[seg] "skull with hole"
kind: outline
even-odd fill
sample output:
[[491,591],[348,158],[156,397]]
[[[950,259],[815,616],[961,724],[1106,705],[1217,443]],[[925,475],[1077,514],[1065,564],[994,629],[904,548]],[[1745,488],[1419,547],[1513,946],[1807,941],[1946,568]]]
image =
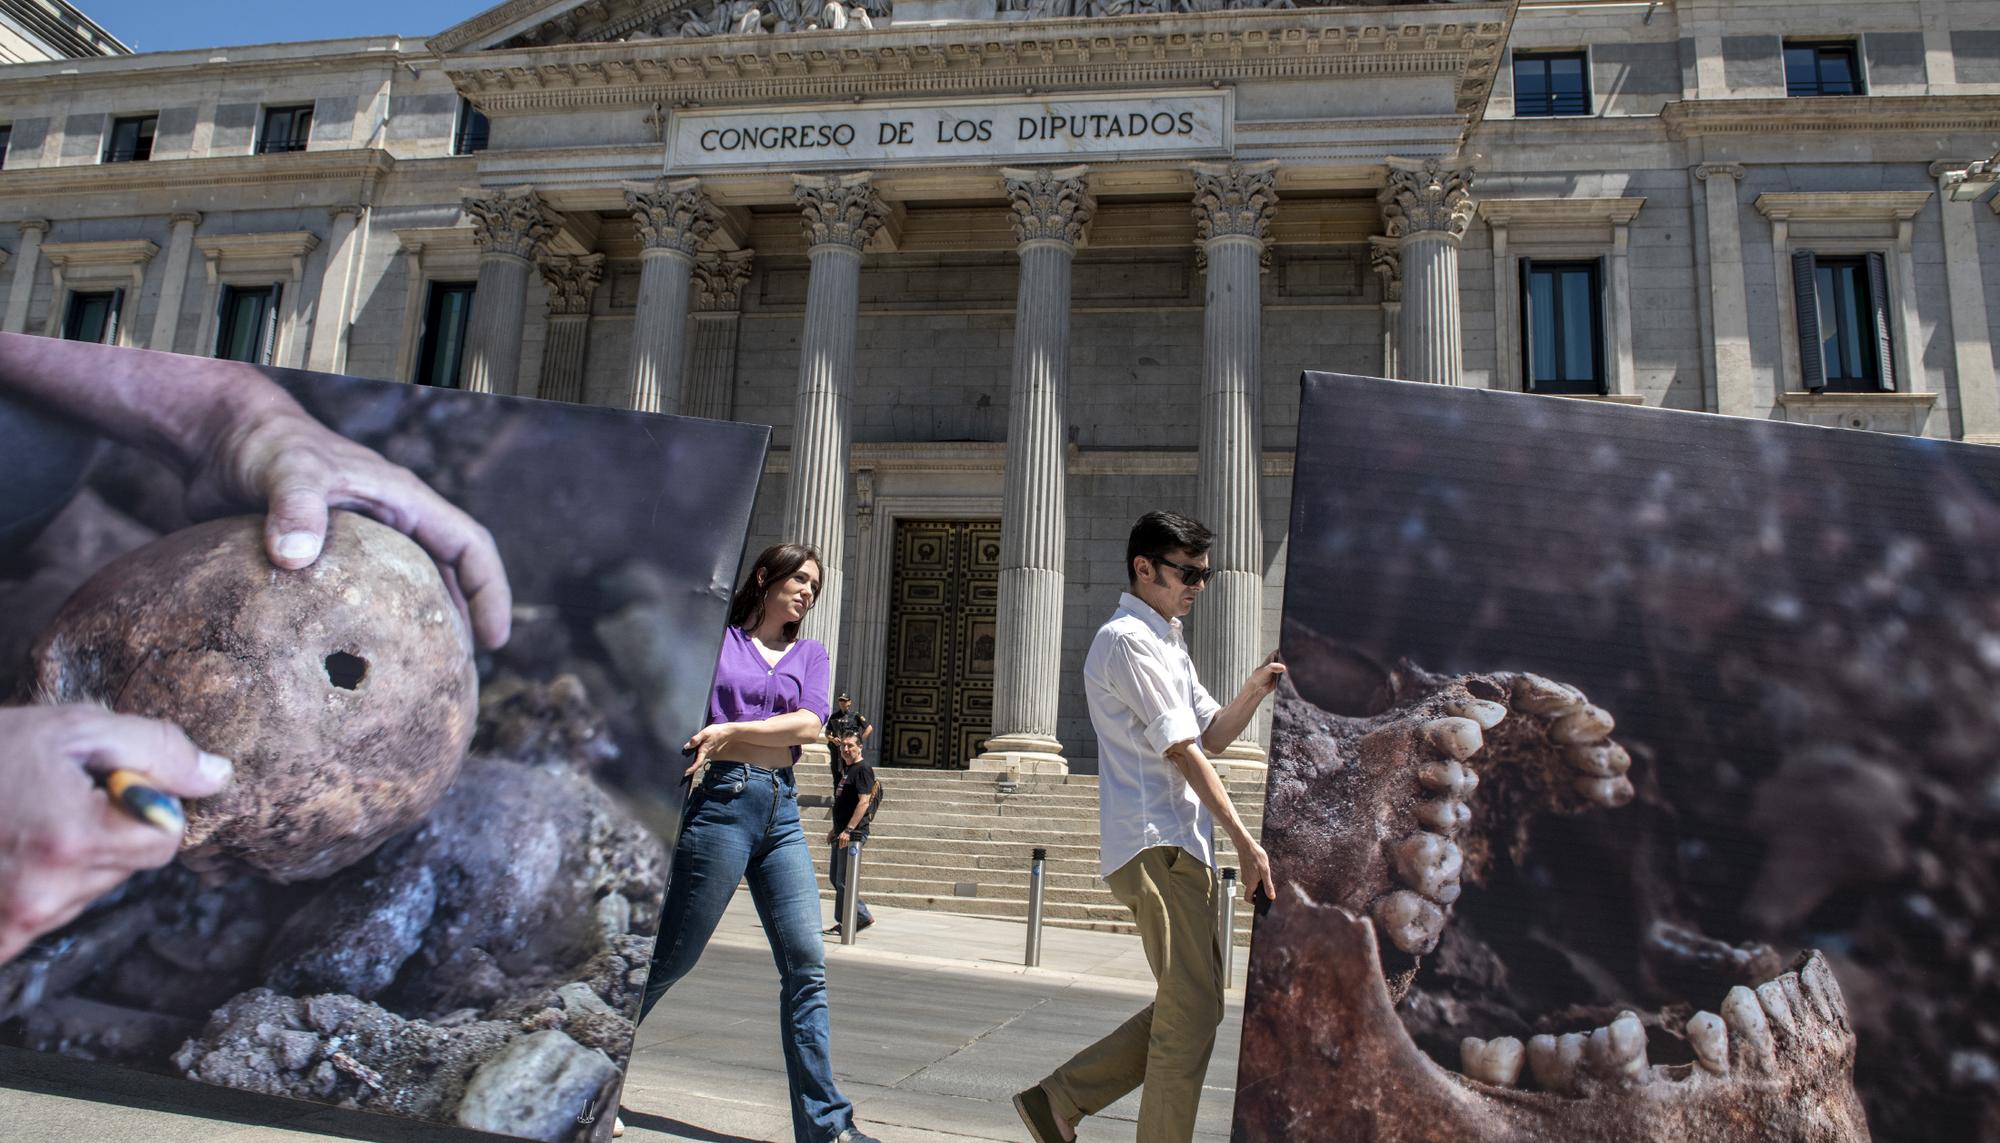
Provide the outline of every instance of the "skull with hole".
[[333,512],[320,559],[302,571],[277,570],[264,554],[261,517],[222,518],[174,533],[108,564],[68,601],[31,652],[39,702],[101,702],[116,711],[166,719],[182,727],[199,747],[235,760],[235,780],[220,794],[190,804],[181,860],[195,870],[249,871],[281,883],[323,877],[363,858],[389,837],[418,823],[452,785],[476,726],[477,686],[470,631],[432,560],[416,543],[394,529],[351,512]]
[[1528,673],[1494,672],[1442,678],[1405,663],[1380,680],[1372,697],[1324,709],[1299,693],[1351,669],[1309,636],[1287,631],[1292,676],[1280,689],[1274,718],[1265,835],[1282,898],[1259,920],[1248,988],[1234,1139],[1355,1139],[1387,1143],[1452,1138],[1507,1141],[1696,1139],[1849,1142],[1870,1138],[1852,1079],[1857,1044],[1845,1002],[1825,956],[1807,949],[1787,969],[1769,945],[1730,945],[1666,915],[1644,871],[1614,868],[1620,809],[1637,797],[1632,753],[1612,737],[1614,718],[1570,685]]

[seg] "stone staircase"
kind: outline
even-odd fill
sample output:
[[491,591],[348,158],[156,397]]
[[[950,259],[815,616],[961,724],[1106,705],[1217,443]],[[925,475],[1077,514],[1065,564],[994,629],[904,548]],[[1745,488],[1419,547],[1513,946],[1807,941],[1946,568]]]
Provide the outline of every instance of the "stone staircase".
[[[1130,915],[1099,878],[1098,793],[1095,775],[1023,776],[1014,792],[1003,792],[990,772],[879,768],[887,795],[862,855],[861,894],[869,903],[1026,921],[1031,850],[1046,847],[1044,925],[1133,933]],[[825,901],[834,899],[827,876],[831,789],[826,761],[809,753],[798,766],[802,813]],[[1261,827],[1264,775],[1259,769],[1225,777],[1231,798],[1253,833]],[[1234,938],[1240,947],[1248,944],[1252,911],[1239,895]],[[1218,829],[1218,866],[1235,866],[1234,849]]]

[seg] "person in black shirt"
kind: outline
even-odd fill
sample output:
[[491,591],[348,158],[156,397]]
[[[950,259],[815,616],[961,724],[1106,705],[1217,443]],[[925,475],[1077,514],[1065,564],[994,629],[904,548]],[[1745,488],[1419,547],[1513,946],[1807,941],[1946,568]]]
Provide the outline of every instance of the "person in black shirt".
[[[841,928],[839,918],[845,916],[845,878],[849,845],[859,847],[866,842],[873,817],[881,801],[881,786],[874,769],[862,760],[858,738],[842,738],[838,744],[838,753],[845,765],[834,795],[829,841],[832,851],[829,872],[836,894],[836,922],[825,932],[838,935]],[[875,924],[866,904],[856,896],[857,933]]]
[[833,786],[838,789],[846,767],[845,752],[840,745],[843,740],[852,740],[859,748],[872,733],[872,725],[863,715],[852,709],[851,698],[845,691],[837,696],[837,708],[825,722],[824,733],[830,747],[829,762]]

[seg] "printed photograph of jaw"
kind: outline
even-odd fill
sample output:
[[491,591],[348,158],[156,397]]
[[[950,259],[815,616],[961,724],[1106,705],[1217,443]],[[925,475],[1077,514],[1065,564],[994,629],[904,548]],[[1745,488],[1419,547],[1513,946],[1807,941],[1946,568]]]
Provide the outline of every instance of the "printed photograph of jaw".
[[[263,372],[323,425],[411,473],[490,531],[512,591],[511,635],[499,649],[480,651],[432,552],[364,511],[333,511],[323,552],[305,572],[273,567],[254,505],[191,517],[181,475],[143,453],[50,422],[47,479],[17,482],[0,495],[0,692],[16,703],[93,703],[178,723],[199,746],[235,759],[235,781],[216,797],[190,801],[179,860],[136,877],[0,967],[0,1043],[166,1072],[210,1084],[548,1141],[590,1138],[607,1129],[634,1029],[680,817],[680,744],[699,726],[769,434],[765,429],[272,369]],[[90,347],[112,369],[141,351]],[[12,404],[0,416],[43,417]]]
[[1344,376],[1306,374],[1292,507],[1282,651],[1290,671],[1275,703],[1264,832],[1281,894],[1255,922],[1233,1136],[1237,1140],[1947,1140],[2000,1139],[2000,926],[2000,450],[1948,442]]

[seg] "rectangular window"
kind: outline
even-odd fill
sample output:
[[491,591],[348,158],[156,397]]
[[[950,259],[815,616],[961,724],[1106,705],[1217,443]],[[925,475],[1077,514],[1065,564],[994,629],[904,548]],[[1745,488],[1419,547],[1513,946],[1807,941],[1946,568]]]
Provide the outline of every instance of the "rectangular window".
[[453,138],[452,151],[453,155],[466,155],[485,150],[488,145],[490,123],[487,116],[472,105],[469,100],[461,97]]
[[1853,41],[1833,42],[1800,42],[1786,41],[1783,48],[1787,93],[1791,97],[1807,97],[1863,94],[1856,47]]
[[255,154],[285,153],[305,150],[311,130],[313,110],[311,105],[272,107],[265,110]]
[[1887,305],[1887,261],[1879,252],[1856,256],[1820,257],[1807,250],[1793,253],[1794,284],[1803,384],[1808,391],[1871,392],[1895,389],[1895,371]]
[[4,169],[7,159],[7,155],[11,142],[11,125],[0,125],[0,169]]
[[63,339],[114,345],[118,335],[118,326],[124,290],[116,290],[90,292],[76,291],[69,294],[63,325]]
[[433,282],[430,287],[423,326],[420,332],[420,350],[416,383],[451,388],[459,387],[463,363],[466,333],[475,282]]
[[151,115],[115,118],[106,140],[103,162],[148,161],[152,152],[158,117]]
[[1600,273],[1597,261],[1543,262],[1521,260],[1524,375],[1530,392],[1566,394],[1601,394],[1606,391],[1603,348]]
[[276,284],[263,287],[224,286],[222,290],[215,356],[222,359],[262,364],[272,363],[275,346],[280,289]]
[[1586,53],[1580,51],[1554,53],[1515,53],[1513,60],[1515,116],[1520,117],[1577,116],[1592,114]]

